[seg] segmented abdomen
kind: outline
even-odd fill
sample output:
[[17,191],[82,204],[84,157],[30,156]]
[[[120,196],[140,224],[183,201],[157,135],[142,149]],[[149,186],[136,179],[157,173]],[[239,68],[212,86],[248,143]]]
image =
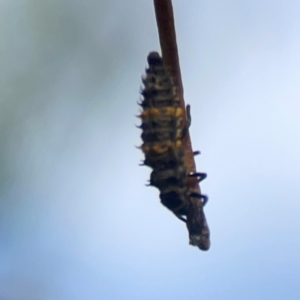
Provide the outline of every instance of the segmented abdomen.
[[180,100],[176,93],[173,81],[166,68],[164,67],[162,59],[157,52],[151,52],[148,56],[148,61],[149,67],[146,71],[146,75],[143,79],[144,88],[141,93],[143,98],[140,104],[142,108],[141,117],[142,122],[141,126],[142,132],[141,137],[143,141],[141,148],[145,155],[144,164],[152,168],[153,170],[150,177],[150,185],[157,187],[160,192],[161,203],[171,210],[177,215],[186,215],[188,207],[188,192],[186,186],[187,171],[183,163],[184,150],[182,144],[182,140],[184,125],[183,111],[180,105]]

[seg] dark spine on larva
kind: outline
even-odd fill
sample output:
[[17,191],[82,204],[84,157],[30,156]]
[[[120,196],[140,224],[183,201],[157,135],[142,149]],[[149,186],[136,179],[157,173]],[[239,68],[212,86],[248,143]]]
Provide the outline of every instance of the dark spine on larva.
[[141,137],[143,141],[141,148],[145,155],[144,164],[152,168],[153,170],[150,177],[150,185],[157,187],[160,192],[161,203],[177,215],[187,215],[188,204],[187,201],[188,198],[186,185],[187,171],[184,165],[184,150],[182,144],[182,137],[184,125],[183,111],[180,105],[180,100],[176,93],[173,81],[167,69],[164,67],[162,59],[157,52],[151,52],[148,56],[148,61],[149,67],[146,71],[146,75],[143,79],[144,88],[141,92],[143,98],[140,104],[142,108],[141,117],[142,122],[141,126],[142,132]]

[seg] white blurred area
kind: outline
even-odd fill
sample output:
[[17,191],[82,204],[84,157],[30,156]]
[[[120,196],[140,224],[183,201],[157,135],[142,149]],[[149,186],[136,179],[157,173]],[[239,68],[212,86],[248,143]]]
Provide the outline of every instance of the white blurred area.
[[195,150],[201,150],[201,156],[196,158],[199,171],[208,173],[208,177],[200,186],[210,199],[205,209],[211,231],[212,247],[207,253],[188,245],[187,229],[160,204],[157,190],[145,187],[151,170],[137,166],[144,155],[134,147],[141,144],[137,123],[139,88],[148,52],[160,49],[152,1],[38,0],[16,1],[1,0],[0,37],[0,299],[7,300],[155,299],[258,299],[299,300],[300,250],[300,201],[300,134],[299,130],[300,110],[300,25],[298,1],[196,1],[173,1],[181,66],[186,100],[192,107],[191,137]]

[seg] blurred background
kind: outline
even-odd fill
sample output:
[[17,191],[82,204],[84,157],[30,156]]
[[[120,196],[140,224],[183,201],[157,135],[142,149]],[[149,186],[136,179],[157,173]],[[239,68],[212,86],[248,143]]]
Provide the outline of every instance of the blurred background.
[[152,1],[74,0],[0,0],[1,15],[0,28],[0,96],[0,300],[60,300],[187,299],[299,299],[300,253],[300,182],[300,84],[300,20],[299,16],[300,2],[295,0],[173,1],[180,59],[186,101],[192,108],[191,136],[194,150],[201,150],[201,155],[196,157],[198,171],[208,172],[208,178],[201,184],[202,192],[210,196],[205,211],[211,231],[211,248],[207,253],[188,245],[187,228],[159,203],[158,190],[145,187],[151,169],[137,166],[144,155],[134,147],[141,144],[137,118],[139,90],[148,52],[160,49]]

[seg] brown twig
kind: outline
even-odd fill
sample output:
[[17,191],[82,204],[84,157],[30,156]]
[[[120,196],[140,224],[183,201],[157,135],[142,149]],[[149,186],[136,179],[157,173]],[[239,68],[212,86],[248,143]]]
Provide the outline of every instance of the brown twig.
[[[160,42],[164,64],[169,68],[171,76],[172,76],[179,96],[181,101],[181,106],[185,112],[185,105],[183,93],[183,88],[180,69],[178,51],[177,46],[175,29],[172,4],[171,0],[154,0],[154,4],[159,35]],[[187,133],[183,141],[185,149],[185,164],[189,172],[196,172],[196,167],[193,154],[190,137],[189,133]],[[195,180],[191,180],[195,185],[195,191],[200,193],[200,189],[199,186]]]
[[[172,2],[171,0],[154,0],[154,4],[160,42],[164,64],[169,70],[170,73],[173,78],[176,89],[181,102],[181,106],[184,112],[185,110],[185,105],[183,93],[183,86],[181,76],[176,38]],[[210,244],[209,237],[209,231],[203,209],[201,199],[191,198],[190,203],[191,208],[188,216],[187,217],[187,225],[190,236],[190,243],[197,246],[203,250],[207,250]],[[183,140],[183,145],[185,149],[184,163],[188,172],[196,173],[196,167],[191,142],[189,133],[188,131]],[[187,181],[190,190],[196,193],[201,194],[200,186],[196,178],[190,177]],[[186,118],[184,122],[188,122]],[[200,237],[201,240],[196,241]]]

